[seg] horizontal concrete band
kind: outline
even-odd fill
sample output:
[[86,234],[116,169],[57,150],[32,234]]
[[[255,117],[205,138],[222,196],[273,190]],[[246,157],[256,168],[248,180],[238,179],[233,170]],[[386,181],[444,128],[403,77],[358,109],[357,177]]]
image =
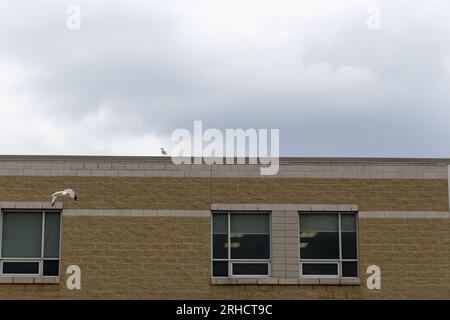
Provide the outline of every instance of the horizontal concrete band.
[[210,211],[206,210],[106,210],[84,209],[66,209],[62,212],[64,216],[98,216],[121,217],[210,217],[211,215]]
[[323,278],[311,278],[307,279],[303,278],[285,278],[265,277],[255,278],[230,277],[226,278],[211,278],[211,284],[216,285],[351,285],[358,286],[361,284],[361,280],[358,278],[345,278],[341,279]]
[[449,218],[450,214],[446,211],[358,211],[358,205],[354,204],[342,204],[338,205],[322,204],[211,204],[211,210],[224,211],[235,211],[243,210],[267,211],[280,210],[284,211],[315,212],[358,212],[358,217],[361,218]]
[[[352,204],[331,205],[327,204],[211,204],[211,210],[224,211],[272,211],[276,210],[321,212],[325,211],[346,212],[358,212],[359,218],[450,218],[450,213],[446,211],[358,211],[358,205]],[[68,216],[95,216],[150,217],[208,217],[212,214],[210,210],[171,210],[167,209],[161,210],[141,210],[75,209],[63,209],[63,215]],[[38,209],[47,210],[55,209],[62,210],[64,205],[58,201],[53,208],[49,202],[0,202],[0,210],[17,209],[29,209],[34,210]]]
[[412,211],[361,211],[357,214],[359,218],[402,218],[415,219],[413,218],[420,219],[429,218],[446,219],[450,219],[450,213],[445,211],[418,212]]
[[[186,210],[103,210],[81,209],[67,209],[63,211],[64,216],[99,216],[122,217],[208,217],[211,215],[210,211],[204,210],[192,210],[194,211]],[[447,212],[412,212],[404,211],[378,212],[358,212],[358,218],[405,218],[428,219],[432,218],[439,219],[446,219],[450,218],[450,214]]]
[[341,204],[337,205],[323,204],[235,204],[219,203],[215,203],[211,205],[211,210],[250,210],[261,211],[284,210],[309,211],[350,211],[354,212],[358,211],[358,204]]
[[53,207],[50,202],[20,202],[4,201],[0,201],[0,209],[4,210],[13,209],[33,209],[33,210],[37,209],[50,210],[55,209],[59,210],[63,209],[63,203],[61,202],[56,202]]
[[2,275],[1,277],[0,275],[0,284],[59,284],[60,280],[60,276],[25,276],[27,275],[19,276],[6,276]]
[[31,160],[27,161],[11,160],[0,160],[0,176],[74,176],[117,177],[208,177],[227,178],[246,177],[250,178],[261,177],[269,178],[273,177],[294,178],[336,178],[387,179],[448,179],[448,172],[447,165],[443,163],[392,163],[388,162],[360,163],[281,163],[277,175],[262,176],[260,169],[265,166],[248,164],[212,165],[203,164],[197,165],[176,165],[168,161],[161,162],[151,161],[117,161],[83,160]]

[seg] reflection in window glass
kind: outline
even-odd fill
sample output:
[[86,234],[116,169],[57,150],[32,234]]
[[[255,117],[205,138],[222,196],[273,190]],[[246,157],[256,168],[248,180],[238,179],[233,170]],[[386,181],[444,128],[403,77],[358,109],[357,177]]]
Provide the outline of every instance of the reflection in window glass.
[[333,275],[345,277],[358,277],[357,246],[357,226],[356,214],[348,213],[300,213],[300,262],[302,265],[302,275]]
[[231,214],[230,218],[231,222],[231,233],[258,234],[269,234],[269,214],[252,214],[248,213],[246,214]]
[[3,265],[3,273],[6,274],[38,274],[39,272],[39,263],[37,262],[4,262]]
[[301,259],[339,259],[339,244],[338,215],[334,214],[302,214],[300,217],[300,235]]
[[356,226],[356,216],[347,214],[345,215],[341,215],[341,221],[342,253],[342,259],[357,259],[357,249]]
[[43,269],[43,275],[46,276],[57,276],[59,273],[59,260],[44,260]]
[[358,275],[358,266],[357,262],[342,262],[342,273],[343,277],[357,277]]
[[238,237],[231,237],[231,259],[270,259],[270,234],[242,234]]
[[[259,264],[247,266],[246,260],[270,260],[270,216],[266,213],[213,213],[213,276],[228,276],[228,271],[231,263],[235,264],[239,261],[239,265],[231,270],[234,275],[250,275],[254,272],[253,276],[262,273],[268,276],[269,270],[269,266],[268,261]],[[226,263],[227,268],[223,267]],[[230,233],[227,232],[230,228]],[[230,224],[228,227],[228,220]]]
[[213,237],[213,258],[216,259],[227,259],[228,257],[228,235],[226,234],[214,234]]
[[268,264],[266,263],[233,263],[233,274],[236,275],[267,275],[268,273]]
[[218,277],[227,277],[228,275],[228,262],[226,261],[213,261],[213,276]]
[[303,275],[338,275],[338,265],[336,262],[335,264],[325,263],[319,264],[321,263],[305,263],[303,264],[302,265],[303,270]]
[[214,213],[212,219],[213,217],[213,233],[216,234],[228,234],[228,214],[226,213]]
[[60,214],[55,212],[47,212],[45,215],[45,224],[44,255],[45,258],[59,258],[60,234]]
[[2,253],[2,258],[37,258],[41,257],[42,229],[42,213],[3,212]]
[[228,213],[217,213],[217,214],[213,214],[212,218],[213,228],[213,259],[228,259]]
[[3,274],[24,274],[50,276],[55,276],[59,275],[60,242],[60,212],[24,211],[5,211],[0,216],[1,235],[0,242],[1,253],[0,262],[0,271]]

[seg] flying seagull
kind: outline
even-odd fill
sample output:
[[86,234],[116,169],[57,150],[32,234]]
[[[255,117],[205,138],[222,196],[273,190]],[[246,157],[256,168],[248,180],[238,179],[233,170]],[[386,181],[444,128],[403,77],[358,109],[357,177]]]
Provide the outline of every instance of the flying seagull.
[[164,148],[160,148],[161,150],[162,155],[167,155],[167,153],[165,149]]
[[58,197],[61,197],[68,196],[76,201],[78,201],[78,198],[75,192],[71,189],[66,189],[66,190],[55,192],[52,196],[52,207],[53,207]]

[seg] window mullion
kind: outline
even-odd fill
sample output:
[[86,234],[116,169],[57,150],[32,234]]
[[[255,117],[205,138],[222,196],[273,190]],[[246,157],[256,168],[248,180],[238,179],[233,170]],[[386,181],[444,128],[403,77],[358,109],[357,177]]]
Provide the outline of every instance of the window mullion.
[[228,212],[228,275],[231,276],[232,274],[231,254],[231,214],[232,213]]
[[3,224],[3,213],[0,209],[0,261],[2,258],[2,240]]
[[357,273],[357,277],[361,276],[360,275],[359,268],[359,218],[357,214],[354,215],[355,219],[355,230],[356,248],[356,255]]
[[42,214],[42,226],[41,230],[42,234],[41,235],[41,257],[39,265],[39,275],[43,275],[43,266],[44,248],[45,230],[45,211],[43,211]]
[[338,271],[338,275],[341,279],[342,275],[342,239],[341,226],[341,213],[338,213],[338,231],[339,249],[339,256]]
[[3,223],[3,213],[0,209],[0,275],[4,274],[3,273],[3,269],[2,254],[2,241]]

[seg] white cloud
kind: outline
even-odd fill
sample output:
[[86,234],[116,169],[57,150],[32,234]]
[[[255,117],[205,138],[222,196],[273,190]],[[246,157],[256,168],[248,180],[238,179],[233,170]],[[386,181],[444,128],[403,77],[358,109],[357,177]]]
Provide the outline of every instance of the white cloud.
[[[67,1],[33,3],[23,0],[12,3],[0,3],[0,116],[4,123],[0,128],[0,147],[2,153],[159,154],[159,147],[164,146],[168,149],[170,133],[178,127],[191,128],[193,120],[203,120],[207,127],[228,128],[281,128],[282,155],[435,156],[449,155],[450,143],[444,138],[450,134],[444,119],[450,117],[448,106],[450,99],[448,69],[450,21],[448,17],[450,3],[443,1],[375,1],[381,7],[382,27],[378,32],[366,29],[367,8],[373,1],[350,0],[343,2],[320,0],[314,2],[241,0],[133,1],[125,3],[79,0],[83,27],[78,31],[67,30],[65,24]],[[371,149],[366,148],[363,141],[371,141]],[[356,137],[348,127],[359,131]]]

